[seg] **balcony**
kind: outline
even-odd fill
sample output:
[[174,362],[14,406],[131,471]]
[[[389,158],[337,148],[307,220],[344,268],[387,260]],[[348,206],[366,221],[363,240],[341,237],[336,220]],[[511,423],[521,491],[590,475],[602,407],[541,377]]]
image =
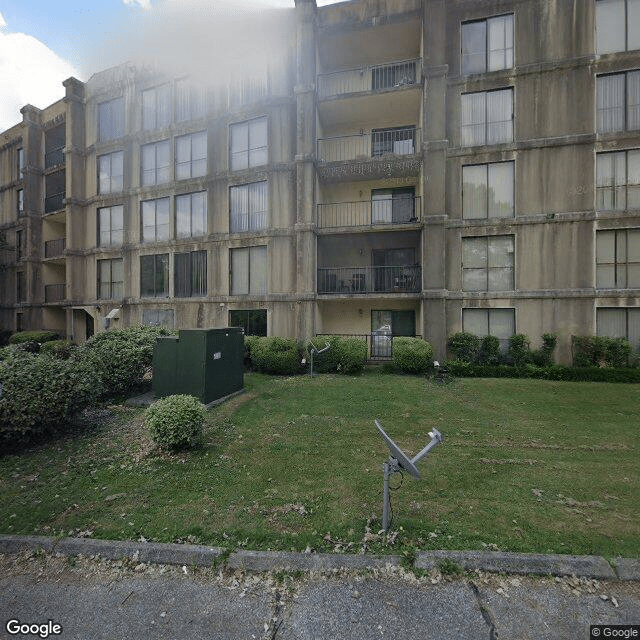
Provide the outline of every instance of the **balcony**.
[[45,285],[45,302],[48,303],[60,302],[65,300],[65,283],[58,284]]
[[399,61],[381,65],[367,66],[317,75],[318,98],[323,99],[359,93],[400,89],[413,86],[420,82],[421,74],[421,59]]
[[50,213],[64,209],[65,192],[48,195],[45,199],[45,214]]
[[65,161],[65,150],[64,146],[54,149],[45,153],[45,169],[46,169],[63,164]]
[[60,238],[55,240],[45,241],[45,259],[49,259],[58,258],[63,256],[66,245],[66,238]]
[[375,199],[363,201],[317,204],[317,224],[319,228],[333,228],[396,224],[409,224],[418,222],[421,216],[420,197],[409,196],[384,199]]
[[393,293],[405,294],[410,293],[421,293],[421,267],[418,265],[402,266],[348,267],[326,268],[318,268],[317,294],[359,295],[368,294]]

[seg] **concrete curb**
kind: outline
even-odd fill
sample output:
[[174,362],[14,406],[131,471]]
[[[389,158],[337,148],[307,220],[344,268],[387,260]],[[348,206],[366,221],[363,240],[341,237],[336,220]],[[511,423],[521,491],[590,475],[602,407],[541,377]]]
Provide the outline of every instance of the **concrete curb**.
[[[616,579],[628,581],[640,581],[640,559],[616,558],[616,572],[601,556],[581,556],[468,551],[443,551],[418,551],[414,567],[426,570],[437,568],[443,560],[455,561],[463,570],[479,570],[499,573],[568,576],[602,579]],[[128,559],[135,562],[210,567],[225,553],[222,548],[183,544],[166,544],[147,542],[100,540],[85,538],[67,538],[59,540],[51,537],[6,535],[0,534],[0,554],[16,554],[27,550],[72,555],[98,556],[111,560]],[[400,557],[396,555],[377,556],[369,554],[355,555],[350,554],[308,553],[239,550],[231,554],[224,564],[228,569],[240,569],[252,572],[277,571],[311,571],[328,572],[341,569],[354,571],[373,568],[400,567]]]

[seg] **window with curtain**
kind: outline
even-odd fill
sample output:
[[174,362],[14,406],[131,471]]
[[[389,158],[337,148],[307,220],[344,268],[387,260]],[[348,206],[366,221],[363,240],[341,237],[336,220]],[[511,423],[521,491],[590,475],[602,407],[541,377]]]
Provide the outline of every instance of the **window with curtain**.
[[514,63],[514,14],[509,14],[476,21],[463,23],[461,30],[461,48],[462,74],[467,75],[512,68]]
[[140,256],[140,297],[169,297],[169,254],[155,254],[155,255]]
[[603,133],[627,130],[640,130],[640,70],[628,71],[630,72],[598,76],[596,80],[597,92],[596,100],[597,110],[597,132]]
[[141,210],[142,242],[154,242],[165,241],[169,239],[170,232],[169,225],[169,198],[162,198],[162,199],[143,201],[141,204]]
[[158,142],[148,144],[141,146],[142,172],[142,185],[145,186],[159,184],[168,182],[171,178],[170,171],[170,140],[163,140]]
[[617,308],[598,308],[596,311],[596,332],[598,336],[602,336],[614,338],[625,338],[630,342],[632,349],[636,349],[640,348],[640,307],[628,308]]
[[207,131],[200,132],[181,136],[176,138],[176,180],[180,180],[185,179],[204,176],[207,170]]
[[462,167],[462,216],[466,219],[514,217],[514,161],[507,162],[493,163],[478,165],[468,165]]
[[167,127],[171,122],[171,87],[168,83],[142,92],[142,121],[144,130],[149,130]]
[[123,191],[123,178],[124,174],[123,157],[123,151],[119,151],[104,155],[98,157],[98,194],[105,194]]
[[596,236],[596,287],[601,288],[640,288],[640,228],[597,231]]
[[462,238],[463,258],[462,263],[463,291],[509,291],[514,289],[514,235],[505,236],[473,237]]
[[640,49],[640,0],[596,0],[596,53],[602,54]]
[[263,230],[268,227],[268,181],[261,181],[242,185],[233,186],[229,188],[230,210],[230,231],[235,233],[248,231]]
[[116,139],[124,136],[124,98],[118,98],[98,104],[98,136],[100,142]]
[[596,208],[601,211],[614,210],[640,209],[640,149],[608,153],[601,153],[596,156]]
[[103,207],[98,209],[98,246],[102,247],[113,246],[118,246],[123,244],[124,227],[123,214],[123,205],[116,205],[109,207]]
[[502,352],[506,352],[509,338],[515,334],[515,309],[511,308],[497,308],[487,309],[465,308],[462,311],[462,317],[463,331],[482,337],[489,335],[499,338]]
[[231,295],[259,295],[267,293],[267,246],[256,246],[230,250],[231,285],[230,287]]
[[476,146],[490,144],[496,144],[513,141],[513,90],[509,88],[500,90],[462,94],[461,99],[461,146]]
[[206,235],[207,227],[207,203],[206,192],[199,192],[176,196],[176,238],[197,237]]
[[265,165],[268,161],[267,117],[261,117],[255,119],[230,125],[229,129],[230,143],[230,170],[238,170]]
[[203,250],[181,253],[176,253],[174,257],[174,296],[181,297],[207,296],[207,252]]
[[98,299],[121,299],[123,296],[123,284],[124,280],[123,263],[122,258],[116,259],[97,260],[97,294]]

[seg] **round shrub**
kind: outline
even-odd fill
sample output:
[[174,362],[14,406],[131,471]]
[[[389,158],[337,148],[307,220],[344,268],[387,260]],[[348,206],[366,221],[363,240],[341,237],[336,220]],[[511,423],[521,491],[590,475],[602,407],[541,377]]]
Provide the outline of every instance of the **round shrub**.
[[40,352],[49,354],[59,359],[68,359],[71,355],[72,351],[77,347],[71,341],[65,340],[53,340],[55,341],[46,342],[41,345]]
[[23,331],[12,334],[9,340],[9,344],[18,344],[32,342],[43,343],[59,339],[59,335],[57,333],[49,331]]
[[515,366],[522,366],[529,363],[531,359],[530,342],[528,337],[523,334],[515,334],[509,337],[508,346],[508,354]]
[[171,450],[176,450],[201,446],[203,438],[203,427],[206,415],[206,410],[204,405],[194,397],[189,395],[173,395],[162,398],[147,408],[144,415],[146,425],[154,442],[164,448]]
[[244,363],[245,369],[250,369],[251,365],[251,353],[253,345],[260,336],[252,335],[244,335],[244,348],[245,346],[244,355]]
[[487,335],[482,338],[478,355],[478,362],[481,364],[488,364],[492,365],[499,364],[501,359],[500,348],[500,340],[495,336]]
[[473,334],[466,332],[459,332],[450,336],[447,343],[449,351],[455,359],[463,362],[472,363],[476,361],[480,348],[480,339]]
[[415,374],[426,374],[432,366],[433,362],[433,349],[428,342],[419,338],[407,337],[395,337],[393,340],[393,364],[400,370],[406,373]]
[[353,337],[345,337],[326,335],[318,335],[310,341],[318,351],[324,349],[328,342],[331,348],[319,355],[314,354],[314,371],[322,373],[342,373],[352,375],[358,374],[362,372],[366,363],[368,351],[366,341],[361,338]]
[[251,345],[251,363],[254,370],[261,372],[280,375],[292,375],[301,372],[302,368],[302,356],[300,347],[294,339],[277,337],[272,336],[270,337],[260,337]]

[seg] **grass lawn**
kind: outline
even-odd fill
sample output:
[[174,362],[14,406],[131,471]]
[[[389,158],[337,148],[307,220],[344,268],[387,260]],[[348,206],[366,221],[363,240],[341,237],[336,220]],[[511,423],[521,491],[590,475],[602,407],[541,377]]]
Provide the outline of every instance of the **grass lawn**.
[[[202,450],[169,455],[154,448],[144,428],[141,410],[112,404],[94,415],[95,423],[83,436],[68,436],[20,454],[0,456],[0,533],[91,536],[100,538],[182,541],[237,547],[281,549],[403,551],[410,554],[413,549],[488,549],[640,557],[640,496],[639,485],[640,385],[625,385],[501,379],[461,379],[441,388],[422,378],[369,372],[359,377],[330,376],[278,378],[252,374],[245,376],[247,392],[210,411]],[[382,464],[389,454],[373,423],[378,417],[387,432],[412,457],[429,441],[428,432],[434,426],[444,434],[445,442],[419,463],[423,478],[416,482],[406,474],[401,488],[392,493],[393,518],[389,542],[375,535],[380,527],[382,504]],[[402,478],[396,474],[391,483],[396,487]]]

